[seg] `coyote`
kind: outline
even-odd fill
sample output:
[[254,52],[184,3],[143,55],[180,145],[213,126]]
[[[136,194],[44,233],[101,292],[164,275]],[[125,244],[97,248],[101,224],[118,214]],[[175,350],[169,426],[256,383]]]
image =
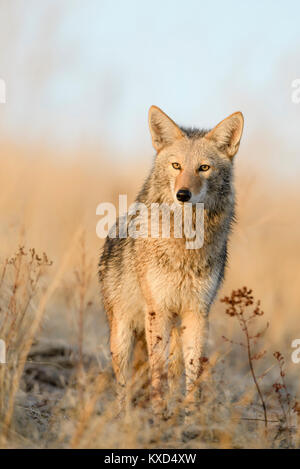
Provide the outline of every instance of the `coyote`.
[[234,216],[235,204],[233,181],[233,159],[238,150],[243,129],[243,116],[240,111],[230,115],[211,130],[180,127],[159,108],[153,105],[149,111],[149,125],[156,156],[151,170],[136,200],[151,209],[151,204],[175,204],[182,207],[188,203],[195,207],[198,202],[204,204],[204,242],[200,249],[186,249],[185,236],[177,238],[172,231],[169,238],[157,237],[107,237],[99,263],[99,274],[103,300],[110,327],[110,343],[113,367],[117,380],[121,407],[126,395],[126,385],[130,372],[130,360],[134,342],[141,333],[145,333],[151,377],[152,403],[155,412],[160,415],[165,409],[164,392],[167,373],[170,338],[176,327],[180,324],[177,345],[181,347],[185,372],[186,394],[195,398],[195,382],[201,373],[204,344],[208,325],[208,313],[223,278],[227,255],[227,242]]

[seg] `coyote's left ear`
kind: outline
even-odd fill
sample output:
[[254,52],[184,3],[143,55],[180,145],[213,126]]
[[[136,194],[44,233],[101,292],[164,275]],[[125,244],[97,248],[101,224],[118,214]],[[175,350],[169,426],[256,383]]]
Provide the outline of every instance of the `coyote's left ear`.
[[164,113],[161,109],[156,106],[152,106],[149,110],[149,126],[152,138],[153,145],[157,152],[161,150],[166,146],[171,144],[177,139],[183,137],[183,133],[173,120]]
[[206,134],[205,138],[215,141],[220,150],[225,152],[229,158],[233,158],[238,150],[243,130],[244,122],[243,114],[240,112],[236,112],[225,119],[219,123],[219,124]]

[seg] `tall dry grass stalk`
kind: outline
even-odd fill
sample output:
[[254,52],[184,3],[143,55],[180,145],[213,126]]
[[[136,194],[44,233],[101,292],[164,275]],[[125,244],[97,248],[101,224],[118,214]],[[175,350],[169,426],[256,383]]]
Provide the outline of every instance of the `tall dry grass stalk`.
[[40,257],[33,248],[26,252],[24,247],[20,247],[13,257],[4,259],[1,280],[2,305],[1,306],[2,313],[0,323],[0,335],[5,344],[6,352],[6,363],[0,366],[0,398],[1,436],[7,436],[11,421],[13,410],[14,399],[19,385],[20,379],[26,358],[39,323],[40,315],[34,311],[30,311],[30,307],[37,292],[39,282],[44,272],[45,268],[51,265],[45,253]]
[[[2,385],[0,389],[2,422],[1,427],[1,444],[4,444],[9,432],[13,413],[15,397],[19,387],[22,374],[26,360],[36,334],[40,325],[46,306],[59,284],[72,254],[79,232],[77,232],[72,242],[52,280],[49,285],[44,291],[33,314],[27,317],[28,308],[37,290],[39,280],[43,273],[44,268],[53,264],[48,259],[45,253],[40,258],[33,248],[27,254],[22,246],[15,256],[8,261],[5,261],[4,265],[9,264],[13,266],[14,270],[14,278],[7,309],[1,328],[1,336],[6,344],[7,358],[7,364],[3,364],[0,369],[1,373],[0,377]],[[24,300],[24,296],[29,287],[29,292]],[[22,260],[29,254],[29,260]]]

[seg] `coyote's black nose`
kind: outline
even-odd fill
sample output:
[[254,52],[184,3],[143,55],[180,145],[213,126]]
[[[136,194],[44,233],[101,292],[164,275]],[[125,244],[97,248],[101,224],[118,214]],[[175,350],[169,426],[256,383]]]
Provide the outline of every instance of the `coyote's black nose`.
[[185,202],[189,201],[192,195],[190,191],[187,189],[181,188],[183,189],[178,190],[177,194],[176,195],[177,199],[181,202]]

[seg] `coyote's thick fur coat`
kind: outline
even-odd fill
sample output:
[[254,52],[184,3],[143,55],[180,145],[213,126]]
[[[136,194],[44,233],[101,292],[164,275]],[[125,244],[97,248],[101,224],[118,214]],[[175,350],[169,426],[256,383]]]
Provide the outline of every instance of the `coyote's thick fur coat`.
[[204,338],[206,334],[208,312],[223,278],[227,252],[227,242],[234,214],[233,158],[238,150],[243,128],[243,117],[240,112],[234,113],[210,131],[182,128],[178,126],[159,108],[152,106],[149,112],[149,123],[153,144],[157,154],[151,171],[136,199],[150,208],[152,203],[179,204],[188,201],[194,205],[198,202],[204,203],[204,243],[201,249],[186,249],[185,237],[177,238],[171,234],[170,239],[147,237],[107,238],[99,264],[99,273],[104,306],[109,320],[111,335],[110,340],[113,366],[120,389],[120,398],[124,394],[130,369],[130,360],[133,343],[138,334],[145,331],[150,367],[154,409],[160,411],[163,406],[163,376],[166,376],[170,335],[176,324],[180,323],[180,342],[183,354],[186,382],[186,392],[192,394],[193,385],[201,371]]

